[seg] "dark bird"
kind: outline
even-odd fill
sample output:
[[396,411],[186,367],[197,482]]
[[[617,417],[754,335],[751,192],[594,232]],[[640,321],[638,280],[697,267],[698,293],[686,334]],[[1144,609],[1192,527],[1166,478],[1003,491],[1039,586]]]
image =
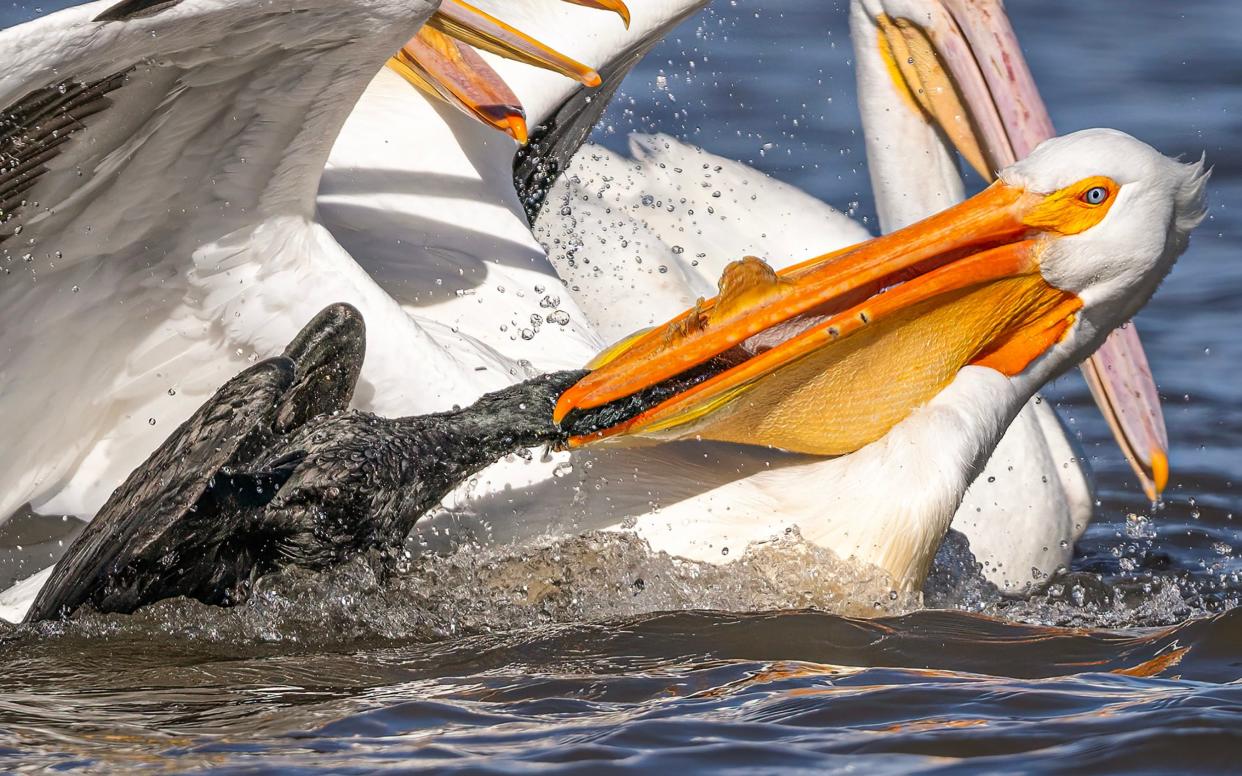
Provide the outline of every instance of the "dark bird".
[[280,355],[252,366],[225,384],[128,477],[64,555],[28,613],[27,622],[68,616],[85,604],[103,612],[127,612],[168,597],[187,596],[214,605],[234,605],[247,599],[256,579],[292,564],[322,570],[374,548],[391,561],[418,519],[459,483],[503,456],[524,448],[564,444],[566,436],[552,421],[552,409],[560,395],[586,372],[553,372],[487,395],[468,408],[430,415],[391,419],[348,409],[365,354],[365,325],[356,308],[338,303],[320,312]]

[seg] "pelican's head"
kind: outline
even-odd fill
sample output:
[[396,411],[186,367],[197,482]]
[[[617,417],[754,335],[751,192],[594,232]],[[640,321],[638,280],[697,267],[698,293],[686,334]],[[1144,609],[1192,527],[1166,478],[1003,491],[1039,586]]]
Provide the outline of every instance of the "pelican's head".
[[720,296],[700,303],[665,326],[630,339],[598,358],[593,371],[561,397],[555,416],[581,445],[612,437],[702,438],[764,445],[819,455],[847,455],[877,440],[955,380],[966,365],[993,369],[1012,381],[1016,389],[997,401],[1027,400],[1044,382],[1081,360],[1146,302],[1187,244],[1189,233],[1204,215],[1204,164],[1180,164],[1121,132],[1092,129],[1045,142],[1025,160],[1002,171],[998,181],[975,197],[899,231],[777,272],[752,257],[729,266],[720,282]]
[[1048,198],[1026,220],[1046,232],[1045,245],[1039,257],[1040,272],[1050,285],[1074,294],[1084,301],[1084,315],[1100,310],[1102,324],[1117,325],[1136,313],[1147,301],[1179,255],[1185,250],[1191,230],[1204,219],[1206,171],[1202,160],[1187,165],[1163,155],[1150,146],[1120,131],[1094,128],[1044,142],[1031,155],[1000,173],[1001,185],[1010,189],[1043,194]]

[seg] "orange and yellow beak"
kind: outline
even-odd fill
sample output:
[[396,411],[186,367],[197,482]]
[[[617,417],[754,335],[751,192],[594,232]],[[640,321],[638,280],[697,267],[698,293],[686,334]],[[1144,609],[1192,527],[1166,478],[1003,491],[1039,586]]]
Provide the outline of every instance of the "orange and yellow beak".
[[[477,53],[477,49],[565,75],[591,87],[599,86],[601,79],[596,70],[556,51],[483,11],[460,0],[444,0],[440,8],[414,38],[388,61],[388,66],[422,91],[448,102],[483,123],[506,133],[522,144],[528,139],[525,114],[518,99],[500,77]],[[565,0],[576,4],[618,13],[629,27],[629,10],[620,0]]]
[[474,49],[426,25],[416,37],[410,40],[388,63],[388,67],[424,92],[444,100],[486,125],[501,131],[523,144],[527,143],[528,133],[524,112],[518,98],[484,61]]
[[[1111,208],[1117,185],[1105,178],[1090,178],[1048,195],[1031,193],[999,182],[967,201],[900,231],[775,272],[758,259],[748,258],[729,266],[720,282],[720,294],[658,328],[628,340],[599,357],[594,370],[559,398],[554,417],[571,435],[571,447],[613,437],[698,438],[763,445],[818,455],[844,455],[874,441],[948,385],[964,366],[975,364],[1015,376],[1062,338],[1083,303],[1076,295],[1050,286],[1040,272],[1039,257],[1053,239],[1092,228]],[[1111,194],[1103,204],[1088,205],[1084,192],[1105,185]]]

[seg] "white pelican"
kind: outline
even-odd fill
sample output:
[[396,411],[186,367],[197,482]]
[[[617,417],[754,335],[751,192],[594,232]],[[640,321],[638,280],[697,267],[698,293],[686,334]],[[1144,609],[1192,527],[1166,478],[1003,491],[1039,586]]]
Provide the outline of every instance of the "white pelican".
[[[639,334],[600,355],[593,372],[561,396],[555,417],[575,429],[574,446],[584,446],[624,437],[715,440],[768,446],[833,458],[817,465],[817,480],[794,465],[753,476],[786,501],[804,500],[801,536],[845,556],[885,569],[901,587],[919,585],[966,489],[1021,408],[1041,385],[1088,355],[1150,298],[1204,216],[1204,163],[1182,164],[1115,130],[1085,130],[1040,144],[1030,156],[1000,172],[998,182],[962,204],[872,241],[775,271],[755,257],[733,263],[724,271],[718,297],[700,302],[665,325]],[[669,553],[706,560],[718,557],[723,536],[741,547],[777,534],[790,523],[788,514],[739,515],[673,509],[639,522],[635,530]],[[731,500],[727,485],[717,490],[722,506]]]
[[[417,412],[507,379],[515,363],[486,346],[414,318],[361,269],[316,220],[316,192],[332,142],[370,80],[437,10],[438,0],[278,0],[257,5],[229,0],[127,0],[85,3],[0,32],[0,231],[0,437],[0,520],[28,501],[42,512],[90,516],[127,472],[221,383],[258,354],[267,355],[327,303],[346,300],[362,311],[373,328],[360,403],[385,413]],[[593,335],[567,324],[565,359],[578,365],[596,345]],[[547,58],[520,39],[496,45],[528,60]],[[576,5],[615,8],[614,0],[580,0]],[[463,67],[462,76],[490,80],[478,67]],[[559,4],[570,14],[615,16]],[[488,19],[473,15],[479,29],[495,29]],[[35,577],[19,591],[25,596],[41,583]],[[20,608],[21,595],[6,598]]]

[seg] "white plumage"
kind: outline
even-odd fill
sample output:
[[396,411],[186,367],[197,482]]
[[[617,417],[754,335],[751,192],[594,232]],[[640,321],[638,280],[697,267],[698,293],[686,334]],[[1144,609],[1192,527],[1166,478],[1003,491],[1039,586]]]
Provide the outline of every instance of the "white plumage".
[[[696,297],[711,296],[725,263],[744,255],[759,255],[778,269],[816,254],[855,244],[871,236],[864,227],[820,200],[738,162],[723,158],[663,135],[631,136],[628,160],[602,147],[585,146],[553,190],[553,202],[536,225],[536,233],[592,322],[606,339],[617,340],[635,329],[660,323],[694,304]],[[1083,458],[1050,404],[1037,397],[1017,416],[955,514],[952,527],[966,535],[988,579],[1009,592],[1019,592],[1042,581],[1070,561],[1073,545],[1088,524],[1095,505]],[[909,173],[924,179],[901,205],[911,214],[918,203],[942,198],[946,204],[961,199],[961,185],[955,168],[949,168],[957,182],[951,187],[927,171]],[[794,523],[804,522],[823,507],[816,499],[801,505],[784,488],[774,489],[758,512],[777,511]],[[835,465],[824,461],[824,473],[803,469],[810,482],[828,478]],[[617,304],[616,289],[642,298],[642,304]],[[772,457],[767,451],[751,451],[757,459]],[[730,497],[746,501],[736,490]]]
[[[387,415],[437,410],[540,370],[580,365],[622,324],[615,306],[590,302],[590,292],[616,286],[618,273],[576,277],[562,260],[570,285],[586,289],[580,309],[523,223],[521,206],[509,183],[513,148],[508,140],[424,100],[379,66],[432,11],[432,3],[289,1],[242,9],[228,2],[187,1],[148,19],[102,26],[89,21],[106,3],[78,7],[0,34],[0,52],[23,48],[34,28],[49,39],[45,59],[20,61],[0,82],[0,105],[55,82],[41,67],[60,61],[59,77],[92,82],[134,67],[103,112],[67,143],[6,227],[21,226],[0,248],[12,271],[1,290],[5,356],[0,376],[1,432],[17,442],[0,451],[0,515],[31,499],[42,509],[88,515],[160,438],[247,360],[274,352],[324,303],[349,300],[369,321],[369,351],[357,402]],[[888,568],[901,568],[939,542],[958,499],[1008,421],[1013,384],[972,366],[945,392],[879,443],[848,457],[823,462],[721,445],[671,445],[652,450],[588,452],[575,457],[572,477],[551,475],[564,460],[501,463],[449,500],[492,536],[631,524],[658,549],[720,561],[722,546],[763,540],[796,523],[811,540]],[[657,308],[709,287],[711,265],[766,246],[789,259],[830,248],[823,231],[834,225],[842,245],[861,237],[860,228],[805,196],[735,164],[641,140],[643,154],[681,153],[735,189],[753,187],[777,205],[772,230],[734,242],[715,228],[668,243],[667,231],[686,225],[656,218],[624,224],[637,241],[674,258],[647,268],[643,283],[674,273],[682,285],[639,286]],[[537,123],[572,87],[533,71],[510,80]],[[584,60],[620,45],[593,22],[552,31],[581,43],[563,46]],[[634,35],[653,34],[691,9],[691,3],[652,2],[649,16],[636,11]],[[832,497],[791,498],[792,483],[834,482]],[[316,207],[315,194],[331,143],[364,87],[367,91],[332,152]],[[794,218],[812,245],[772,244]],[[904,484],[901,505],[871,487],[879,480]],[[700,185],[693,201],[711,198],[701,211],[726,205]],[[944,452],[930,470],[920,453],[932,444]],[[636,186],[655,185],[640,165]]]

